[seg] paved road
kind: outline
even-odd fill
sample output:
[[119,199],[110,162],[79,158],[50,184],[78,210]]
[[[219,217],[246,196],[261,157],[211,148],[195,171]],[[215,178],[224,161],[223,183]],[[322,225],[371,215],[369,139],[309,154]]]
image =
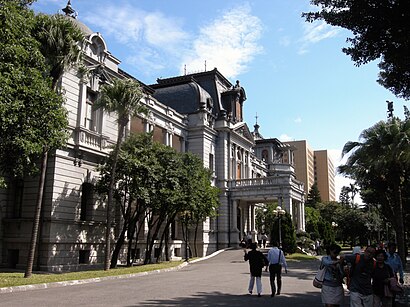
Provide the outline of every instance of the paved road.
[[101,282],[78,285],[0,294],[0,306],[121,306],[125,307],[136,306],[258,306],[290,306],[294,307],[321,306],[320,291],[312,286],[312,280],[318,265],[316,261],[289,262],[289,273],[283,275],[283,287],[281,295],[271,298],[268,273],[263,273],[262,281],[264,290],[261,297],[247,295],[247,288],[249,277],[249,270],[248,263],[243,261],[243,250],[228,250],[211,258],[191,264],[177,271],[165,272],[129,278],[101,281]]

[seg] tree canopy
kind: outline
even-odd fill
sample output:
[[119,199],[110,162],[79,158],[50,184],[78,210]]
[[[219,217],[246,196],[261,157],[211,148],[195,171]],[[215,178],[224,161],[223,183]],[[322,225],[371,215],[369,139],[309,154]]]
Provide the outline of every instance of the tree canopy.
[[344,53],[350,56],[357,66],[379,59],[378,65],[380,70],[378,82],[397,96],[406,99],[410,99],[410,37],[407,33],[410,33],[410,1],[378,0],[371,1],[355,0],[350,1],[340,0],[312,0],[311,4],[319,7],[318,11],[301,14],[309,23],[318,20],[323,20],[330,25],[344,28],[351,31],[353,36],[346,39],[350,46],[342,49]]
[[38,171],[37,162],[42,153],[43,146],[47,145],[49,149],[57,148],[63,145],[68,136],[65,128],[68,123],[66,116],[66,111],[63,107],[63,98],[52,89],[51,80],[48,76],[44,55],[40,51],[40,44],[32,34],[36,24],[36,19],[34,13],[25,7],[20,5],[19,1],[1,1],[0,10],[0,76],[0,168],[4,174],[14,177],[23,177],[27,175],[35,175]]
[[363,131],[358,142],[347,142],[343,149],[343,154],[349,154],[346,164],[339,167],[339,171],[344,174],[355,180],[360,189],[360,194],[364,202],[369,205],[379,209],[384,217],[391,223],[396,232],[398,245],[400,256],[404,258],[405,246],[404,232],[406,228],[406,218],[409,214],[409,207],[406,205],[409,198],[410,174],[410,120],[403,121],[395,117],[388,121],[380,121],[373,126]]
[[[116,263],[116,258],[121,247],[124,242],[125,230],[135,228],[136,223],[141,222],[146,218],[148,231],[147,233],[145,263],[150,262],[153,248],[156,240],[160,238],[160,246],[167,240],[169,226],[178,219],[183,223],[196,226],[207,217],[215,216],[219,201],[219,189],[211,185],[211,175],[209,170],[205,169],[200,158],[191,153],[178,153],[171,147],[152,141],[152,134],[133,134],[121,144],[118,154],[117,170],[115,174],[115,189],[113,194],[123,213],[123,230],[120,237],[116,238],[116,246],[114,251],[112,264]],[[111,171],[114,160],[114,153],[112,152],[106,162],[100,169],[100,179],[97,186],[98,193],[108,194],[112,174]],[[133,240],[133,232],[130,230],[128,240]]]
[[317,204],[322,202],[319,189],[318,188],[317,183],[315,182],[310,189],[308,193],[306,202],[306,206],[315,207],[316,205]]

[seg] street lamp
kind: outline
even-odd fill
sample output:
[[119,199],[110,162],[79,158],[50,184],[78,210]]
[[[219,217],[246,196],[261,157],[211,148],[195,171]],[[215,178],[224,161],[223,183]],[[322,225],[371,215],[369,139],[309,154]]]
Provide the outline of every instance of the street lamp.
[[281,217],[287,212],[280,207],[282,206],[277,206],[276,209],[273,210],[274,216],[275,214],[278,218],[279,232],[279,247],[282,247],[281,230]]

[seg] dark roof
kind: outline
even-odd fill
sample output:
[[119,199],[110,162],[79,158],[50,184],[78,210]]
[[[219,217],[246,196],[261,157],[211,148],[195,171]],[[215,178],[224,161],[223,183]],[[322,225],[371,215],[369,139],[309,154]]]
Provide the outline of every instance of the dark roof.
[[228,88],[232,87],[232,83],[221,74],[217,69],[217,68],[212,69],[214,70],[202,72],[189,74],[186,75],[167,78],[162,79],[160,78],[157,79],[157,84],[151,85],[153,88],[157,88],[165,86],[175,85],[176,84],[189,82],[193,80],[200,79],[204,77],[208,78],[213,75],[217,76],[220,80],[224,82],[227,88]]
[[171,86],[156,88],[152,86],[155,90],[153,96],[159,101],[165,104],[174,109],[178,112],[182,114],[188,114],[193,113],[200,109],[202,105],[206,105],[207,99],[211,98],[208,92],[207,92],[200,86],[196,82],[192,81],[185,83],[175,84]]
[[67,15],[65,15],[63,16],[72,22],[72,23],[78,27],[86,38],[88,38],[91,34],[95,33],[89,27],[82,22],[75,18]]

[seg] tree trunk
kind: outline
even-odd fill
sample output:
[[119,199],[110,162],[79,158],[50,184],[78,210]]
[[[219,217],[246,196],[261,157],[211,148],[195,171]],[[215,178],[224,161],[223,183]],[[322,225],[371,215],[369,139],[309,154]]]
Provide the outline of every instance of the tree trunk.
[[45,183],[45,178],[47,167],[48,154],[48,150],[46,146],[44,146],[42,156],[41,169],[36,204],[35,213],[33,221],[31,238],[28,257],[27,260],[27,265],[24,277],[28,278],[32,276],[32,272],[34,261],[38,232],[40,221],[40,216],[41,212],[43,195]]
[[406,255],[405,257],[407,246],[406,247],[405,237],[404,224],[403,217],[403,213],[402,194],[402,190],[400,186],[398,189],[398,211],[396,216],[397,220],[397,226],[396,233],[397,237],[398,253],[402,261],[403,267],[405,270],[406,266]]
[[199,223],[199,222],[198,220],[195,227],[194,238],[194,249],[195,257],[198,257],[197,244],[197,238]]
[[128,235],[127,254],[127,266],[131,266],[131,257],[132,245],[134,237],[135,229],[135,223],[133,219],[131,219],[128,230]]
[[118,257],[122,247],[125,241],[125,235],[127,230],[127,226],[128,225],[124,224],[123,228],[119,237],[115,245],[111,260],[110,268],[116,268],[117,266]]
[[107,214],[106,218],[107,222],[105,238],[105,250],[104,269],[105,271],[109,270],[110,266],[111,248],[111,234],[112,214],[111,209],[112,207],[113,195],[115,183],[116,167],[118,159],[118,155],[125,126],[120,125],[116,145],[114,149],[114,153],[113,166],[112,164],[110,183],[109,187],[107,205]]

